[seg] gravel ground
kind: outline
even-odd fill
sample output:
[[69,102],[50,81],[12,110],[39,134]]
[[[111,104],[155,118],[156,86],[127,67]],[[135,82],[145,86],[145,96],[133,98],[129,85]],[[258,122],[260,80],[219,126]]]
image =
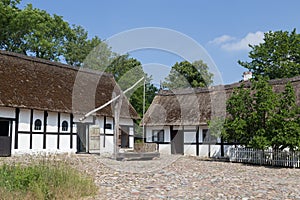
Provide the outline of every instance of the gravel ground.
[[[161,158],[147,161],[116,161],[106,157],[101,157],[97,155],[70,155],[62,158],[72,163],[75,168],[88,173],[94,177],[99,190],[97,196],[86,199],[241,199],[245,200],[250,199],[300,199],[300,169],[277,168],[258,166],[249,166],[237,163],[206,161],[200,159],[196,157],[182,156],[161,156]],[[16,157],[6,158],[7,160],[16,159]],[[27,159],[23,157],[17,159]],[[58,157],[55,159],[63,159]]]

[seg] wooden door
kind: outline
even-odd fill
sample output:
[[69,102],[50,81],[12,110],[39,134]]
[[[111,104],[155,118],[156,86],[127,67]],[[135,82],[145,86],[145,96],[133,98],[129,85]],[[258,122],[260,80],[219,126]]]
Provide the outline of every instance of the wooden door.
[[129,127],[122,126],[121,129],[121,148],[129,148]]
[[10,135],[11,121],[5,120],[0,120],[0,156],[10,156],[11,154],[11,137]]
[[171,154],[182,154],[183,156],[184,152],[184,143],[183,130],[173,130],[171,127]]
[[87,135],[86,131],[87,125],[86,125],[82,123],[78,123],[77,126],[77,153],[83,153],[87,152]]

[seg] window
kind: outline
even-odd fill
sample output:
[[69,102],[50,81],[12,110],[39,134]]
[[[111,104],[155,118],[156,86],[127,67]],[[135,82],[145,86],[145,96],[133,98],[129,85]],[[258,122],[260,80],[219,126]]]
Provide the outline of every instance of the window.
[[154,130],[152,134],[152,142],[164,142],[164,130]]
[[105,129],[112,129],[112,124],[107,124],[109,123],[105,124]]
[[215,136],[211,135],[208,129],[203,129],[202,133],[203,143],[215,143],[217,142],[217,138]]
[[40,119],[36,119],[34,123],[34,130],[41,130],[42,123]]
[[68,131],[68,122],[67,121],[63,121],[62,124],[62,131]]

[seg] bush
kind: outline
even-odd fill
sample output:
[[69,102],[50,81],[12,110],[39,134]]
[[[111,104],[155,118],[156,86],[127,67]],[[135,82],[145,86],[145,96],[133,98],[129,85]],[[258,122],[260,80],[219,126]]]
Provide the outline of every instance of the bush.
[[96,193],[97,189],[92,178],[79,172],[71,167],[67,163],[55,161],[44,160],[42,161],[27,165],[17,164],[3,164],[0,168],[0,199],[77,199],[81,197],[93,195]]

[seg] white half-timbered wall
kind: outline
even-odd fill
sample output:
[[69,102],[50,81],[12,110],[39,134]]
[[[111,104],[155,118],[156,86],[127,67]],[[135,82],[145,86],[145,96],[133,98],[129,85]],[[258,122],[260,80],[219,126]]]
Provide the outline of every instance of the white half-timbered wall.
[[[0,107],[0,120],[10,121],[9,130],[9,137],[11,137],[11,154],[36,153],[75,153],[78,151],[77,140],[78,142],[77,133],[77,124],[80,123],[84,124],[86,128],[86,152],[95,153],[113,153],[114,120],[110,117],[90,117],[81,122],[79,120],[80,116],[64,113],[42,111],[30,109],[24,109],[5,107]],[[126,119],[120,118],[120,126],[127,126],[129,129],[129,147],[133,149],[134,143],[134,124],[132,119]],[[36,120],[41,120],[41,127],[36,129],[35,124]],[[111,124],[111,129],[104,129],[104,123]],[[68,124],[67,129],[63,127],[63,122]]]
[[[184,155],[191,155],[203,157],[209,157],[207,156],[216,157],[221,157],[221,142],[220,138],[217,138],[216,142],[209,144],[205,143],[203,139],[203,130],[208,130],[208,126],[173,126],[173,130],[183,130],[183,149]],[[145,142],[149,143],[154,142],[158,144],[158,149],[161,154],[171,154],[171,126],[145,126]],[[156,132],[161,130],[163,131],[163,141],[153,141],[153,136]],[[224,148],[224,153],[227,157],[231,145],[226,145],[225,143]]]

